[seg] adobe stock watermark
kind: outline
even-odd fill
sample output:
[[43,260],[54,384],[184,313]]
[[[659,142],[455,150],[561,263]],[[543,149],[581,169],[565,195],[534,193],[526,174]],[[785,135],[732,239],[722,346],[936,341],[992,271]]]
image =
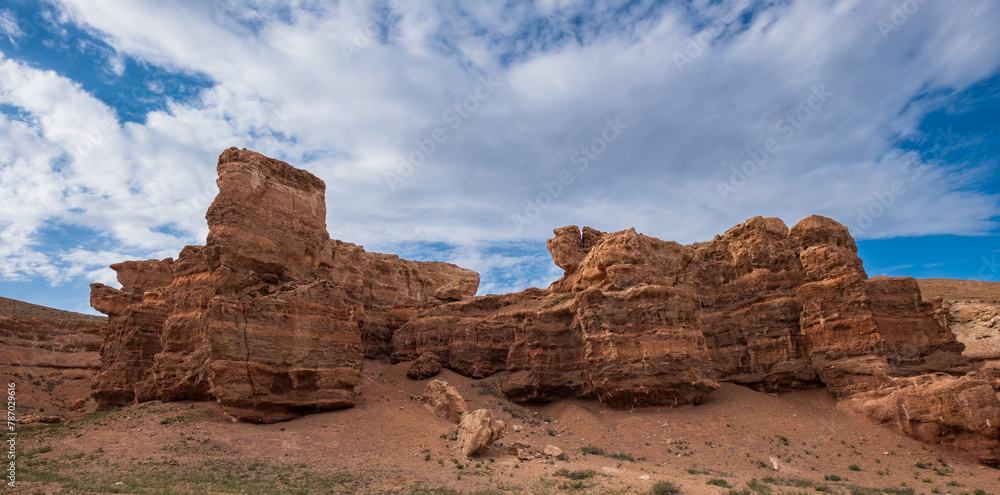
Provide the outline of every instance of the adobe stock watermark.
[[716,181],[716,188],[723,202],[727,201],[730,195],[736,192],[746,185],[754,175],[765,169],[769,158],[781,151],[782,147],[788,145],[799,131],[811,120],[818,111],[826,107],[834,93],[826,89],[825,84],[811,86],[809,96],[795,106],[788,112],[774,123],[772,131],[777,137],[770,135],[762,141],[759,146],[748,148],[745,152],[747,157],[738,166],[734,165],[729,167],[729,181]]
[[900,3],[893,3],[892,8],[888,16],[877,21],[877,26],[882,37],[883,41],[887,41],[891,33],[897,31],[911,19],[920,9],[922,5],[926,4],[929,0],[906,0]]
[[30,18],[18,16],[14,21],[13,26],[6,26],[8,31],[7,35],[16,46],[15,39],[31,39],[39,35],[44,30],[48,30],[48,26],[53,24],[52,20],[47,12],[41,11],[33,14]]
[[451,137],[450,133],[456,131],[479,111],[485,102],[489,100],[500,85],[492,74],[486,77],[480,76],[478,80],[479,84],[465,97],[444,110],[441,118],[444,125],[433,128],[425,137],[413,139],[413,146],[410,151],[396,158],[397,165],[395,171],[388,171],[384,173],[384,178],[390,191],[396,191],[401,183],[412,174],[440,149],[439,147]]
[[678,71],[683,72],[685,67],[693,63],[705,53],[712,41],[716,40],[726,29],[730,25],[735,22],[738,16],[736,10],[732,9],[727,9],[722,15],[696,34],[688,37],[685,40],[683,50],[674,52],[673,59]]
[[526,198],[524,207],[521,213],[511,213],[511,220],[518,234],[522,233],[525,226],[531,224],[540,217],[542,211],[552,205],[564,192],[566,188],[576,180],[575,174],[584,173],[607,150],[610,144],[618,140],[628,125],[621,122],[620,117],[606,118],[603,127],[599,134],[587,143],[573,150],[569,156],[570,164],[575,165],[575,169],[566,168],[560,171],[554,180],[540,183],[541,191],[532,198]]
[[1000,272],[1000,261],[998,261],[996,252],[988,260],[986,256],[981,257],[981,265],[977,273],[979,281],[990,281],[995,279]]
[[342,52],[346,62],[351,63],[353,57],[372,44],[379,36],[381,30],[388,29],[392,19],[397,13],[398,8],[401,4],[401,0],[389,0],[385,9],[378,12],[369,12],[369,19],[364,24],[357,28],[350,39],[346,42],[342,44]]
[[17,437],[16,424],[16,383],[8,383],[7,400],[7,430],[4,436],[4,443],[8,444],[6,457],[8,461],[7,474],[6,478],[8,479],[7,486],[11,488],[16,488],[17,456],[16,441]]
[[[117,118],[108,117],[94,122],[79,131],[77,140],[69,147],[69,151],[72,156],[79,160],[87,157],[104,144],[108,134],[121,128]],[[271,111],[266,119],[265,127],[277,133],[284,132],[291,118],[286,105]],[[109,106],[113,109],[129,108],[134,111],[140,109],[142,104],[141,99],[143,94],[134,88],[130,93],[119,93],[118,98]]]
[[[886,187],[876,189],[869,195],[871,199],[866,205],[858,207],[857,211],[858,215],[854,223],[844,223],[855,236],[864,235],[866,231],[875,225],[877,220],[886,214],[908,190],[907,185],[917,183],[932,168],[922,154],[921,159],[908,161],[902,168],[900,178],[893,181]],[[933,147],[925,153],[930,160],[936,160],[956,147],[958,137],[949,128],[938,128],[934,135],[934,142]],[[924,144],[929,140],[925,139]]]
[[570,21],[587,7],[587,3],[582,0],[556,0],[555,8],[553,9],[552,13],[547,16],[549,18],[558,18],[566,21]]

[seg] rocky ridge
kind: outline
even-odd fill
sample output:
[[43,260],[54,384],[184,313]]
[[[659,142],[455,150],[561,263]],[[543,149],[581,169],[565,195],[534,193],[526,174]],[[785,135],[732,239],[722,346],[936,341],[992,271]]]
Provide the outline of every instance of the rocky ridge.
[[566,272],[547,289],[529,289],[520,293],[481,297],[429,309],[400,328],[393,338],[393,359],[404,362],[429,351],[440,358],[441,365],[472,378],[505,372],[502,391],[514,401],[531,402],[571,398],[595,399],[619,407],[697,403],[725,380],[769,393],[824,386],[841,399],[843,406],[926,442],[943,444],[972,454],[990,465],[1000,461],[996,426],[1000,423],[1000,401],[991,383],[969,366],[963,345],[949,329],[948,308],[940,298],[924,301],[913,278],[868,277],[847,228],[830,219],[812,215],[789,229],[780,219],[755,217],[706,243],[686,246],[642,235],[633,229],[611,233],[573,226],[556,229],[548,245],[555,263]]
[[114,264],[123,289],[92,285],[92,305],[110,317],[110,327],[101,349],[102,369],[94,382],[94,394],[104,407],[135,401],[215,398],[233,419],[270,423],[318,410],[352,406],[362,358],[388,354],[396,362],[424,359],[414,370],[414,377],[432,376],[438,365],[474,379],[502,373],[502,392],[514,401],[541,402],[565,398],[593,399],[618,407],[698,403],[725,381],[771,392],[826,386],[846,407],[916,438],[968,452],[987,464],[1000,462],[996,427],[1000,424],[1000,401],[989,381],[969,366],[960,343],[950,329],[947,308],[940,299],[924,301],[913,278],[868,278],[847,228],[828,218],[812,215],[789,229],[780,219],[755,217],[708,242],[686,246],[627,230],[610,233],[570,226],[555,230],[547,248],[565,274],[548,288],[474,298],[479,275],[453,265],[405,261],[328,238],[322,181],[308,173],[247,150],[224,151],[218,163],[220,192],[207,215],[210,231],[206,245],[185,247],[178,258]]

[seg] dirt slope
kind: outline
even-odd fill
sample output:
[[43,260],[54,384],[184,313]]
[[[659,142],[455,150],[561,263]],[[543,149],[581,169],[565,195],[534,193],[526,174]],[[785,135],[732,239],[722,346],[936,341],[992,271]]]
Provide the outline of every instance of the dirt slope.
[[107,320],[105,316],[90,315],[51,308],[4,297],[0,297],[0,315],[9,317],[28,318],[36,318],[60,321],[90,321],[99,322]]
[[[447,440],[455,426],[433,416],[417,399],[426,383],[405,378],[406,364],[392,365],[367,360],[356,407],[269,425],[233,423],[225,418],[216,404],[207,402],[149,403],[95,415],[65,425],[36,427],[20,432],[19,493],[79,493],[85,491],[139,493],[650,493],[656,482],[671,481],[686,494],[725,494],[730,488],[758,487],[747,493],[932,493],[1000,492],[1000,472],[949,452],[941,452],[836,409],[834,397],[822,389],[771,396],[728,383],[699,406],[613,410],[592,402],[569,400],[536,407],[524,407],[508,402],[499,393],[499,376],[477,381],[445,370],[439,377],[456,386],[472,408],[487,407],[508,424],[508,433],[483,455],[470,460],[460,457],[454,441]],[[550,444],[562,448],[569,460],[540,458],[521,462],[506,449],[516,441],[540,450]],[[605,455],[583,455],[584,447],[603,449]],[[887,492],[862,490],[856,487],[894,489]]]
[[928,279],[918,279],[918,284],[921,290],[922,296],[926,299],[934,297],[941,297],[946,300],[952,301],[971,300],[994,302],[1000,302],[1000,282],[932,278]]

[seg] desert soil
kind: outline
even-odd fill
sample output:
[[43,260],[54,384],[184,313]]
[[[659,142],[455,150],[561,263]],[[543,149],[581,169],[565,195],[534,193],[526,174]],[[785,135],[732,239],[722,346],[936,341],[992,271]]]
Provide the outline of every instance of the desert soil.
[[[364,382],[358,389],[358,406],[269,425],[233,423],[211,402],[148,403],[93,415],[61,425],[20,428],[18,493],[79,493],[87,491],[141,493],[651,493],[655,483],[667,480],[689,494],[762,493],[963,493],[1000,492],[1000,470],[988,468],[947,449],[930,447],[837,409],[834,398],[823,388],[773,396],[726,383],[701,405],[617,410],[592,402],[569,400],[541,406],[522,406],[507,402],[499,392],[499,376],[476,381],[445,370],[438,377],[457,387],[471,409],[489,408],[508,424],[508,430],[499,443],[473,459],[462,458],[450,437],[456,426],[434,416],[417,399],[426,383],[405,378],[406,365],[366,361]],[[561,448],[569,459],[542,458],[520,461],[506,449],[515,442],[540,450],[549,444]],[[584,448],[601,448],[605,455],[583,454]]]

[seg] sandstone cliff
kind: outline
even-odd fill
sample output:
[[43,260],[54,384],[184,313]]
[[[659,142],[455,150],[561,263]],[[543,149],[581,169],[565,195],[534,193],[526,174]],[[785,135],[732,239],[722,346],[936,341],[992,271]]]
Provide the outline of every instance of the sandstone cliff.
[[850,408],[922,440],[953,445],[991,464],[1000,461],[996,425],[1000,424],[1000,402],[982,376],[972,374],[961,344],[949,328],[948,309],[939,298],[925,302],[914,278],[868,277],[847,228],[830,219],[812,215],[790,229],[780,219],[755,217],[706,243],[686,246],[642,235],[633,229],[612,233],[570,226],[556,229],[548,244],[554,262],[566,272],[551,287],[448,304],[422,313],[397,331],[393,341],[393,358],[404,362],[429,351],[440,357],[442,365],[467,376],[482,377],[505,370],[503,392],[516,401],[545,401],[569,397],[592,398],[617,406],[669,405],[698,402],[717,387],[716,381],[730,381],[768,392],[825,386]]
[[328,238],[323,183],[309,173],[252,152],[233,148],[221,154],[218,164],[220,193],[206,215],[210,230],[206,246],[187,246],[176,259],[133,261],[113,265],[123,288],[92,285],[92,306],[109,315],[110,326],[101,348],[102,367],[92,386],[102,407],[147,400],[216,399],[231,418],[270,423],[314,411],[352,406],[363,357],[390,356],[394,361],[433,360],[424,377],[439,365],[476,379],[503,372],[502,391],[512,400],[526,402],[573,398],[593,399],[618,407],[699,403],[725,380],[767,392],[826,386],[846,407],[919,439],[967,451],[986,463],[1000,464],[1000,403],[988,375],[971,372],[964,346],[949,328],[948,307],[939,299],[924,300],[913,278],[867,277],[849,229],[828,218],[812,215],[789,229],[780,219],[754,217],[708,242],[687,246],[646,236],[631,229],[610,233],[570,226],[557,229],[547,248],[565,274],[548,288],[474,298],[479,279],[474,272],[444,263],[420,263],[364,251],[361,247]]
[[216,399],[233,419],[270,423],[313,411],[353,406],[362,358],[388,352],[392,331],[416,313],[445,301],[434,296],[440,288],[450,288],[448,300],[471,297],[478,288],[478,274],[446,263],[405,261],[395,256],[366,252],[359,246],[330,239],[326,229],[325,183],[311,174],[254,152],[230,148],[218,160],[219,193],[206,215],[210,232],[205,246],[187,246],[176,259],[123,262],[112,266],[123,288],[92,284],[91,305],[109,316],[110,330],[101,348],[102,367],[93,384],[93,394],[103,407],[148,400]]

